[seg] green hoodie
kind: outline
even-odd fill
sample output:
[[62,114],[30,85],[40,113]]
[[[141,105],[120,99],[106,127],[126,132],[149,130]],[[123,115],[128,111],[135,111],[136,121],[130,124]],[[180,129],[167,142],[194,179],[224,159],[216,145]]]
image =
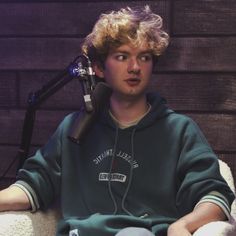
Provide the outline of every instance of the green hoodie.
[[150,112],[136,125],[125,129],[118,128],[109,114],[108,107],[101,113],[83,140],[79,145],[72,142],[67,138],[73,123],[77,119],[78,113],[69,114],[62,122],[47,144],[32,157],[27,160],[23,168],[19,171],[18,179],[27,182],[35,192],[41,209],[47,209],[56,198],[60,197],[63,220],[59,222],[57,235],[68,235],[71,230],[78,229],[79,236],[112,236],[125,227],[143,227],[149,229],[156,235],[166,235],[167,226],[179,218],[192,211],[197,202],[204,196],[212,191],[217,191],[224,195],[231,205],[234,198],[233,194],[219,172],[218,160],[197,125],[188,117],[176,113],[165,106],[164,100],[160,98],[158,94],[148,94],[147,98],[152,107]]

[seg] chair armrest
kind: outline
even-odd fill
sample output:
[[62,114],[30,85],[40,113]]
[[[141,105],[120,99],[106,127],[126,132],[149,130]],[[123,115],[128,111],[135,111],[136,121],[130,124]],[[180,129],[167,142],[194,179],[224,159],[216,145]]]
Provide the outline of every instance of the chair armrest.
[[[228,221],[218,221],[209,223],[199,228],[193,235],[194,236],[210,236],[208,235],[215,236],[235,236],[236,234],[236,200],[234,200],[231,207],[231,219]],[[220,172],[223,177],[226,181],[233,192],[235,193],[234,179],[233,178],[232,173],[229,166],[224,162],[220,160],[219,159],[220,171]]]
[[215,221],[217,222],[212,222],[205,225],[199,228],[193,235],[194,236],[210,236],[208,235],[215,236],[235,236],[236,234],[236,229],[235,225],[229,222],[219,221]]
[[[220,172],[223,178],[224,178],[235,195],[236,195],[235,185],[234,180],[230,167],[224,162],[220,160],[219,159]],[[235,198],[231,206],[231,216],[230,223],[235,224],[236,226],[236,200]]]
[[55,235],[57,222],[60,216],[59,212],[54,209],[52,209],[45,212],[39,211],[35,213],[32,213],[28,211],[15,211],[1,212],[0,215],[0,236],[16,236],[14,235],[23,236],[44,236]]

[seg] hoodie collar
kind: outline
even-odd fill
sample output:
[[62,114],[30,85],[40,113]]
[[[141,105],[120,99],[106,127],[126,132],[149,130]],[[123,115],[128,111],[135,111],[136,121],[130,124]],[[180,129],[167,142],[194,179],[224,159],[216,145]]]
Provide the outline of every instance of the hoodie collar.
[[[160,96],[158,92],[154,92],[152,93],[147,93],[147,102],[151,105],[151,109],[150,110],[135,126],[137,130],[142,129],[151,125],[157,120],[165,117],[174,112],[173,110],[167,108],[166,104],[166,100]],[[114,128],[116,127],[116,123],[112,118],[109,113],[109,105],[107,105],[107,106],[102,112],[100,118],[100,122],[101,122],[105,125],[106,125],[110,126]],[[132,127],[126,128],[128,129],[132,129],[133,125]]]

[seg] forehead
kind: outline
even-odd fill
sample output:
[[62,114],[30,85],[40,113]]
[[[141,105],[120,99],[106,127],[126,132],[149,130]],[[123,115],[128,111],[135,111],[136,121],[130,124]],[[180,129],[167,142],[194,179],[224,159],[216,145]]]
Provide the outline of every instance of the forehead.
[[137,54],[148,53],[152,53],[150,47],[149,48],[148,44],[143,44],[139,46],[135,46],[131,44],[123,44],[119,46],[110,50],[109,53],[110,54],[121,52],[131,54]]

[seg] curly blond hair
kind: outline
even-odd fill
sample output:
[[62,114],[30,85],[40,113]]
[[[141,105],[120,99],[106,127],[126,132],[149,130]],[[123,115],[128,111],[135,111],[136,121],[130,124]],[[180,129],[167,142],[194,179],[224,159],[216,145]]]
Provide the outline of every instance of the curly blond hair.
[[110,50],[120,46],[123,44],[130,43],[134,46],[137,47],[143,44],[143,43],[147,43],[150,50],[154,56],[158,56],[162,54],[167,47],[169,43],[169,35],[162,30],[162,18],[158,15],[153,13],[148,5],[144,7],[140,8],[135,8],[131,9],[130,7],[123,8],[118,11],[113,11],[107,14],[102,14],[94,26],[92,31],[85,39],[82,45],[82,52],[88,56],[92,62],[96,61],[100,62],[104,62]]

